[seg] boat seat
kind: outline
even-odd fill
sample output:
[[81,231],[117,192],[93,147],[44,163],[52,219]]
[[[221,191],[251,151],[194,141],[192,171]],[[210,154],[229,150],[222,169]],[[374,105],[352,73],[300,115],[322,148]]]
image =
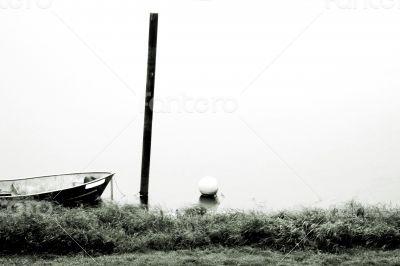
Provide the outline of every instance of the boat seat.
[[13,194],[11,192],[2,190],[1,188],[0,191],[0,196],[10,196]]
[[11,190],[13,194],[20,195],[20,194],[18,190],[14,184],[14,182],[11,186]]
[[86,183],[96,180],[96,178],[92,176],[85,176],[84,179],[84,183]]

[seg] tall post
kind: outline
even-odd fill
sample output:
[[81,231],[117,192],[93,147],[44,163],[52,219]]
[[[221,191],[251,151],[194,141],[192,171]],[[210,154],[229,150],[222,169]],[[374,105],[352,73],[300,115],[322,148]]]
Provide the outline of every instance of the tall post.
[[151,13],[150,16],[149,32],[148,51],[147,74],[146,91],[145,102],[144,125],[143,138],[142,161],[141,177],[140,196],[142,202],[147,204],[148,196],[149,179],[150,165],[151,143],[152,130],[153,110],[154,85],[155,81],[156,57],[157,39],[158,13]]

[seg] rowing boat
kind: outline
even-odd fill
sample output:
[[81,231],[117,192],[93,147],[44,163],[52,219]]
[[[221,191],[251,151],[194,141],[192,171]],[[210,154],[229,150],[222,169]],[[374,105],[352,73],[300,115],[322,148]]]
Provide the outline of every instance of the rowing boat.
[[21,199],[26,199],[49,200],[58,202],[63,204],[90,203],[98,201],[114,174],[107,172],[88,172],[86,173],[79,173],[56,175],[44,176],[7,180],[0,180],[0,199],[6,200]]

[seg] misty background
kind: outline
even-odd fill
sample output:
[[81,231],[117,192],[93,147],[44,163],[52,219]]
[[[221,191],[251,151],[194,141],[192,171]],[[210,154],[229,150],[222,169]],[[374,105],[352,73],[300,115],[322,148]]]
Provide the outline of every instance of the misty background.
[[150,203],[172,208],[197,203],[199,195],[197,183],[202,176],[211,175],[219,180],[221,205],[230,208],[275,208],[337,203],[352,199],[368,203],[400,203],[400,165],[398,161],[400,154],[400,79],[398,73],[400,66],[400,2],[368,1],[225,1],[221,0],[183,1],[127,1],[6,0],[0,3],[0,110],[1,132],[0,145],[1,179],[6,179],[84,171],[110,171],[116,173],[116,198],[122,201],[136,196],[139,191],[147,56],[149,12],[159,12],[157,60],[151,170],[150,175]]

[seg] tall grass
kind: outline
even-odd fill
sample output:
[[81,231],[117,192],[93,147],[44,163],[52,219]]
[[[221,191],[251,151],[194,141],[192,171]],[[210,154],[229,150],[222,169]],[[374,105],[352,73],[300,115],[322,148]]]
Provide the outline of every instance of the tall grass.
[[[99,253],[119,253],[149,250],[172,250],[219,246],[228,247],[241,247],[248,246],[287,251],[293,248],[334,252],[347,248],[396,249],[400,247],[400,209],[381,206],[365,206],[352,202],[339,208],[325,209],[306,209],[299,211],[284,211],[276,213],[265,213],[233,211],[224,213],[208,213],[205,208],[197,207],[179,211],[175,214],[165,214],[161,209],[147,211],[137,206],[127,205],[105,204],[99,207],[68,208],[48,203],[24,202],[19,208],[4,206],[0,209],[0,253],[51,253],[60,254],[86,252],[94,254]],[[25,208],[34,204],[34,208]]]

